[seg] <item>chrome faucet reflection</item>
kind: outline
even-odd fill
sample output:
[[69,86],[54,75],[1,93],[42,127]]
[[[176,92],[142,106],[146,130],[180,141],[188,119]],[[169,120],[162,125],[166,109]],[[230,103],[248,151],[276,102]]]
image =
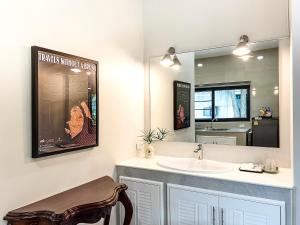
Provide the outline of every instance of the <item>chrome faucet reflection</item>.
[[198,154],[197,155],[197,159],[199,160],[203,160],[204,152],[203,146],[200,142],[200,144],[198,144],[196,150],[195,148],[194,153]]
[[215,118],[211,120],[210,125],[210,129],[213,129],[213,122],[217,122],[217,119]]

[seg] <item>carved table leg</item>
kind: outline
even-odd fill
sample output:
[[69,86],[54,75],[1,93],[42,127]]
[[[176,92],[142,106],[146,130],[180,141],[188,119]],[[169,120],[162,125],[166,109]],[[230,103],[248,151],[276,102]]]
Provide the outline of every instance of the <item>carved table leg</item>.
[[110,219],[110,213],[105,216],[103,225],[109,225]]
[[132,204],[125,191],[121,191],[123,192],[120,192],[119,196],[119,200],[123,205],[125,209],[125,215],[123,225],[130,225],[130,224],[132,217],[133,213],[133,209]]

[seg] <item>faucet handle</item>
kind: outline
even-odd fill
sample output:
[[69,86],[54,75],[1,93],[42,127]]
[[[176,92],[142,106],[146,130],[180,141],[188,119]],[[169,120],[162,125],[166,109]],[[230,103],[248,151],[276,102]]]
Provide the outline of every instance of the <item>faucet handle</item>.
[[202,150],[203,148],[202,143],[200,143],[196,146],[198,146],[198,150]]
[[196,153],[198,153],[201,149],[202,151],[202,144],[201,143],[197,145],[197,148],[193,151]]

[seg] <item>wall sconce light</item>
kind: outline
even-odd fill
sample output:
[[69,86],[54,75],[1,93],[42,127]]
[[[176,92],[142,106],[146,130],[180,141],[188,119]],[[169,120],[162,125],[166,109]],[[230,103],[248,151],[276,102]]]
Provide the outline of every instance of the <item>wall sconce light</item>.
[[170,67],[176,70],[178,70],[180,68],[181,64],[177,56],[176,55],[175,49],[174,47],[170,47],[167,52],[162,58],[160,61],[160,64],[166,67]]
[[273,94],[276,95],[280,94],[279,93],[279,87],[277,86],[275,86],[273,90]]
[[244,55],[237,58],[239,58],[243,60],[244,61],[248,61],[249,59],[254,57],[253,54],[246,54],[248,55]]
[[251,93],[252,91],[252,96],[256,96],[256,88],[254,88],[256,87],[252,88]]
[[249,40],[249,37],[246,35],[242,35],[240,38],[239,42],[236,47],[233,51],[232,53],[235,55],[239,56],[243,56],[248,54],[252,51],[249,48],[248,44]]
[[176,69],[174,70],[179,70],[179,69],[181,65],[181,64],[177,56],[175,55],[174,54],[173,61],[173,65],[172,63],[171,68]]

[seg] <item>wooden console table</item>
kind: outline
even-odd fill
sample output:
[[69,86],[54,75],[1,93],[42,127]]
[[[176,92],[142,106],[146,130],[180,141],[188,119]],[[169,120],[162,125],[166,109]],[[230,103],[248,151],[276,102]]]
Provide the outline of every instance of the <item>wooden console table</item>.
[[104,218],[104,225],[108,225],[109,223],[111,211],[112,207],[119,201],[122,203],[125,209],[125,216],[123,225],[129,225],[132,217],[133,210],[132,205],[125,191],[127,188],[126,184],[115,183],[110,177],[106,176],[74,188],[34,203],[9,212],[3,219],[7,220],[9,225],[74,225],[80,223],[95,223]]

